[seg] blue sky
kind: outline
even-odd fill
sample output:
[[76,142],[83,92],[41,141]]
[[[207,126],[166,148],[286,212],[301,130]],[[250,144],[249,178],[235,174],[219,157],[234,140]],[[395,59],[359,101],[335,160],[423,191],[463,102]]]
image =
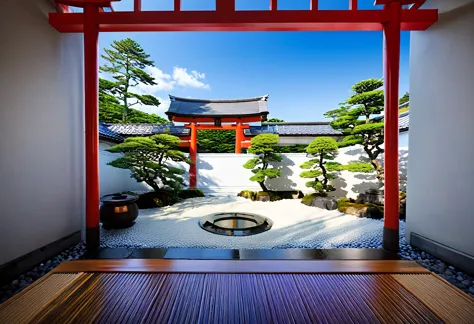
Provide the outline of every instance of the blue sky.
[[[153,87],[141,87],[140,91],[155,95],[163,101],[160,107],[139,107],[145,111],[163,115],[168,106],[168,94],[185,97],[217,99],[254,97],[269,94],[269,104],[270,116],[290,121],[322,121],[324,112],[335,108],[351,94],[350,87],[362,79],[383,77],[382,56],[383,37],[381,32],[180,32],[173,33],[162,32],[158,33],[101,33],[100,38],[100,51],[109,46],[112,41],[129,37],[139,42],[155,62],[156,68],[150,71],[159,84]],[[408,92],[409,69],[409,34],[402,32],[400,94]],[[143,10],[172,10],[173,0],[142,0]],[[270,0],[236,0],[236,9],[268,9]],[[184,10],[214,9],[214,0],[182,0]],[[308,9],[310,0],[279,0],[279,9]],[[319,0],[320,9],[348,9],[348,0]],[[113,5],[116,11],[131,10],[133,0],[123,0]],[[373,6],[374,0],[359,0],[361,9],[380,9]]]

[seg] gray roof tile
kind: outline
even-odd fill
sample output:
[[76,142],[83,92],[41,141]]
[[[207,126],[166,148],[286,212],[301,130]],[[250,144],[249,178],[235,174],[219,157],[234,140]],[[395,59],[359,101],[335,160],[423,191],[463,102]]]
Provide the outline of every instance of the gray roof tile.
[[167,133],[177,136],[189,136],[189,130],[183,126],[178,126],[158,124],[109,124],[108,127],[111,130],[119,134],[126,136],[142,136]]
[[176,97],[170,95],[171,104],[169,110],[165,113],[169,116],[179,115],[182,116],[190,116],[190,115],[203,117],[208,116],[216,117],[235,116],[268,115],[268,104],[267,102],[268,96],[244,99],[232,100],[210,100],[192,99]]
[[121,142],[125,139],[122,136],[115,132],[109,129],[106,124],[100,123],[99,124],[99,138],[109,140],[115,142]]

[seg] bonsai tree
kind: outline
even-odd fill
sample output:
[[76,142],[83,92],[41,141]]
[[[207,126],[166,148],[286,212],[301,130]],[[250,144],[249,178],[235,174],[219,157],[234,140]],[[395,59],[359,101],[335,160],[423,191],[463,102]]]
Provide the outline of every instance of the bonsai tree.
[[278,142],[280,136],[273,134],[260,134],[251,139],[251,145],[248,150],[249,153],[257,155],[258,157],[250,159],[244,164],[244,168],[251,169],[254,174],[250,179],[251,181],[258,182],[263,192],[269,192],[265,184],[266,179],[276,178],[280,176],[280,169],[269,167],[272,162],[281,162],[282,158],[279,154],[275,153],[274,148]]
[[338,147],[345,147],[360,144],[370,159],[370,163],[356,163],[348,165],[346,169],[352,172],[365,172],[376,170],[379,181],[383,181],[383,165],[376,159],[385,152],[381,146],[384,142],[384,134],[383,136],[384,122],[380,119],[374,119],[373,115],[380,115],[384,109],[384,95],[383,90],[378,89],[383,86],[383,81],[379,79],[367,79],[356,84],[352,87],[353,95],[337,109],[327,112],[325,116],[333,119],[331,126],[346,135],[342,142],[338,143]]
[[331,172],[341,170],[341,164],[333,161],[337,155],[338,151],[338,144],[333,138],[327,137],[318,137],[311,142],[307,147],[306,152],[313,157],[312,159],[303,163],[300,167],[308,170],[301,173],[299,176],[303,178],[314,179],[306,183],[306,186],[315,190],[317,195],[321,197],[326,197],[328,192],[335,191],[335,187],[329,184],[329,180],[338,178],[336,174]]
[[183,152],[178,150],[180,140],[178,137],[166,134],[161,134],[148,137],[135,137],[127,138],[124,142],[107,149],[108,152],[115,153],[123,153],[124,155],[107,164],[117,168],[128,169],[131,171],[131,177],[136,179],[139,182],[144,182],[154,189],[156,192],[160,191],[160,187],[156,180],[159,179],[163,185],[171,186],[176,192],[184,185],[184,181],[181,176],[186,172],[181,169],[173,167],[167,163],[168,161],[183,162],[190,164],[192,163]]
[[112,42],[111,48],[104,49],[105,53],[102,57],[107,63],[99,68],[101,72],[111,75],[114,81],[102,79],[100,81],[101,91],[105,93],[113,96],[119,100],[122,107],[122,122],[125,123],[129,122],[129,116],[130,107],[136,104],[140,103],[144,105],[159,106],[160,102],[156,97],[146,94],[145,95],[132,92],[133,88],[140,84],[145,85],[156,85],[154,77],[145,71],[145,67],[154,67],[154,62],[149,59],[150,55],[146,53],[138,43],[130,38]]

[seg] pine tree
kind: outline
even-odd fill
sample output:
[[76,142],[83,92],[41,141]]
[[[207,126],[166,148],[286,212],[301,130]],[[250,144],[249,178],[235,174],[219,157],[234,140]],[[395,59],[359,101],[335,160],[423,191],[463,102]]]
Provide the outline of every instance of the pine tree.
[[342,167],[340,163],[331,161],[336,158],[338,151],[338,144],[333,138],[327,137],[319,137],[315,139],[307,146],[306,151],[312,158],[311,160],[307,161],[300,166],[302,169],[306,169],[309,171],[303,171],[299,177],[313,179],[313,180],[306,183],[306,186],[315,190],[318,196],[326,197],[328,192],[335,191],[335,187],[329,184],[329,180],[337,178],[337,174],[332,171],[340,171]]
[[102,81],[102,91],[119,99],[123,108],[122,115],[122,122],[127,123],[130,107],[139,103],[146,105],[158,106],[160,103],[158,99],[151,95],[142,95],[131,92],[132,88],[140,84],[151,85],[156,85],[155,79],[143,69],[154,66],[154,62],[149,59],[150,55],[146,53],[138,43],[130,38],[123,39],[125,40],[113,41],[110,49],[105,49],[105,54],[101,56],[107,63],[100,67],[100,71],[110,75],[115,81],[106,80]]
[[251,170],[254,174],[250,179],[251,181],[258,182],[264,192],[269,192],[265,184],[266,179],[276,178],[280,176],[280,169],[269,167],[272,162],[281,162],[282,158],[281,155],[274,152],[274,148],[279,140],[279,136],[274,134],[261,134],[251,138],[251,145],[248,150],[249,153],[257,155],[258,157],[249,160],[244,164],[244,168]]
[[160,186],[155,182],[158,178],[163,185],[169,186],[177,191],[183,186],[184,182],[182,175],[186,172],[179,168],[175,168],[168,164],[168,161],[183,162],[190,164],[192,163],[183,152],[179,151],[179,146],[180,140],[178,137],[166,134],[161,134],[148,137],[133,137],[127,138],[124,142],[107,149],[108,152],[115,153],[121,153],[124,155],[108,163],[108,165],[118,168],[131,170],[131,177],[135,178],[138,182],[145,182],[157,192],[160,190]]
[[384,109],[384,91],[379,89],[383,86],[383,81],[379,79],[368,79],[355,84],[352,88],[354,93],[346,102],[342,103],[340,108],[326,113],[325,116],[333,119],[331,126],[346,135],[342,142],[338,143],[338,147],[344,147],[356,145],[362,145],[364,150],[370,159],[370,164],[364,163],[356,163],[350,164],[345,168],[352,172],[368,172],[368,170],[376,170],[379,181],[383,181],[383,165],[376,159],[385,152],[381,146],[384,142],[384,134],[383,136],[384,125],[383,121],[373,119],[374,115],[378,115],[382,113]]

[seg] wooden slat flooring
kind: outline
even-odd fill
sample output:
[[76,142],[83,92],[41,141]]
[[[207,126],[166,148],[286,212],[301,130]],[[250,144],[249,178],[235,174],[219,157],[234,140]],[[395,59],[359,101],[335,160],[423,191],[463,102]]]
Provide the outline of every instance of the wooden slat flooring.
[[318,260],[314,261],[290,260],[288,261],[274,260],[161,260],[123,259],[125,260],[80,260],[63,263],[52,271],[57,273],[64,272],[155,272],[178,273],[430,273],[428,270],[411,261],[391,260],[384,261],[380,260],[366,261],[368,260]]
[[[0,306],[0,323],[170,323],[390,323],[473,323],[474,299],[418,266],[414,262],[390,261],[383,266],[373,261],[360,261],[365,264],[342,261],[345,265],[335,261],[272,261],[260,262],[228,261],[186,261],[143,260],[143,271],[139,271],[139,262],[119,262],[106,260],[68,262],[62,265],[46,278]],[[26,312],[22,311],[29,303],[33,306]],[[214,270],[206,272],[212,265],[216,264]],[[220,262],[227,262],[226,267]]]

